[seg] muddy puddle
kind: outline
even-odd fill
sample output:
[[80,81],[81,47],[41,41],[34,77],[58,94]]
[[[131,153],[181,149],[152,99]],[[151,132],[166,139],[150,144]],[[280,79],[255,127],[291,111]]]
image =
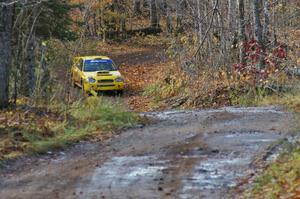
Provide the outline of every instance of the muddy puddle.
[[[255,167],[251,167],[253,159],[271,144],[283,136],[281,132],[273,132],[258,130],[255,127],[251,128],[243,123],[247,123],[253,126],[257,122],[257,126],[261,125],[258,121],[261,115],[267,113],[273,115],[270,119],[274,122],[285,113],[275,110],[269,110],[265,108],[253,109],[244,109],[226,108],[226,109],[202,111],[195,112],[191,111],[176,111],[160,113],[150,113],[151,117],[172,121],[183,126],[190,122],[199,122],[199,124],[191,127],[196,131],[188,134],[180,141],[162,148],[157,152],[144,154],[139,156],[126,156],[114,157],[107,161],[101,168],[97,168],[92,175],[91,179],[85,186],[79,185],[80,191],[84,193],[81,198],[93,198],[101,191],[101,195],[110,198],[148,198],[180,198],[184,199],[205,198],[217,199],[218,198],[227,198],[227,192],[238,184],[238,180],[254,172]],[[211,132],[208,131],[202,134],[196,132],[201,126],[201,119],[211,116],[217,115],[210,124],[209,130],[216,130]],[[272,127],[272,122],[268,124],[266,122],[264,128],[267,129]],[[233,126],[237,131],[226,131],[226,129],[232,129]],[[180,131],[178,127],[175,131]]]
[[[114,157],[110,160],[105,163],[100,167],[96,169],[90,178],[90,181],[88,181],[84,184],[79,185],[77,189],[77,193],[81,193],[79,198],[96,198],[100,195],[104,197],[109,196],[108,198],[114,198],[139,197],[146,194],[150,197],[157,188],[153,182],[162,175],[162,171],[166,168],[168,162],[159,160],[154,156],[125,156],[121,157]],[[99,189],[101,191],[99,194]]]
[[[256,167],[253,161],[273,143],[287,135],[291,126],[292,116],[273,107],[255,108],[240,108],[228,107],[224,109],[192,111],[173,111],[157,113],[146,113],[142,115],[155,118],[161,121],[146,127],[128,130],[106,144],[101,145],[93,144],[82,144],[66,151],[64,155],[52,156],[51,161],[35,160],[34,165],[29,162],[25,166],[21,163],[12,166],[14,172],[0,175],[1,179],[0,188],[0,198],[33,198],[96,199],[100,198],[119,199],[141,198],[145,199],[168,198],[194,199],[201,198],[209,199],[232,198],[232,195],[227,195],[229,190],[238,184],[240,179],[256,172]],[[272,153],[270,159],[276,156]]]
[[281,137],[279,134],[274,133],[270,134],[262,132],[228,132],[226,133],[215,133],[211,135],[206,135],[205,142],[215,153],[204,154],[199,156],[199,160],[192,169],[191,174],[185,177],[182,183],[183,187],[177,194],[182,198],[195,198],[196,195],[199,198],[225,198],[227,191],[236,186],[239,179],[252,173],[254,168],[251,168],[250,166],[255,157],[259,153],[270,144]]
[[[145,198],[155,198],[170,197],[186,199],[201,198],[226,198],[226,194],[229,189],[236,186],[238,179],[248,175],[253,171],[250,166],[252,161],[257,154],[267,146],[281,137],[280,135],[275,133],[253,132],[223,132],[221,133],[209,133],[202,137],[189,137],[187,142],[182,146],[181,144],[170,147],[157,154],[151,154],[140,156],[127,156],[113,157],[98,168],[97,167],[93,173],[84,184],[79,184],[76,192],[79,193],[80,198],[95,198],[100,195],[104,197],[113,198],[140,198],[141,195]],[[205,142],[205,147],[195,148],[195,143],[197,139]],[[182,148],[182,152],[177,151]]]

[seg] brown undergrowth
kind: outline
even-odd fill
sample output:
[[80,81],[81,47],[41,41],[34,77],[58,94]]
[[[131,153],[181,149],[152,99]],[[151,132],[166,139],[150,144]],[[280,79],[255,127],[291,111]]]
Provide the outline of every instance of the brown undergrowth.
[[[235,105],[251,106],[259,105],[268,98],[274,98],[273,104],[285,105],[284,100],[275,100],[285,95],[284,99],[291,98],[296,99],[297,93],[299,89],[299,78],[296,71],[300,71],[297,65],[299,62],[299,49],[294,41],[299,41],[300,30],[290,30],[290,34],[288,40],[280,37],[280,42],[275,46],[269,49],[266,56],[265,68],[259,69],[257,66],[257,61],[259,56],[258,52],[260,48],[255,40],[251,40],[244,44],[246,49],[247,59],[245,65],[239,64],[229,63],[225,66],[213,67],[208,59],[205,64],[202,57],[200,61],[194,58],[195,52],[196,40],[191,37],[183,37],[176,40],[168,48],[167,53],[173,61],[166,65],[157,78],[155,82],[151,84],[145,89],[144,95],[152,100],[151,107],[154,109],[177,108],[214,108],[222,106]],[[237,53],[234,49],[230,52],[230,56],[238,57]],[[289,107],[295,108],[295,100],[290,101]],[[185,54],[180,53],[183,50]]]

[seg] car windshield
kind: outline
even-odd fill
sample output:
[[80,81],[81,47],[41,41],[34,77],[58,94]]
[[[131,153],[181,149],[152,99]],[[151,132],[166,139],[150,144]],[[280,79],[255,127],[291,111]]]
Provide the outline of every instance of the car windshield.
[[86,60],[84,64],[84,71],[87,72],[104,71],[115,71],[116,69],[116,68],[112,60],[105,60],[97,59],[95,60]]

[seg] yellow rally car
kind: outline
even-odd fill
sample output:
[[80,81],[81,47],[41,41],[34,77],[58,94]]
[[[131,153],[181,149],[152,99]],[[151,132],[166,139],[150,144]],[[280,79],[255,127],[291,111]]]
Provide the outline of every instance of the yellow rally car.
[[85,56],[83,57],[78,57],[74,58],[72,67],[71,71],[72,77],[72,84],[75,86],[81,87],[84,93],[90,93],[93,91],[99,92],[100,91],[116,91],[120,94],[122,94],[124,89],[124,81],[121,75],[113,61],[109,57],[103,56]]

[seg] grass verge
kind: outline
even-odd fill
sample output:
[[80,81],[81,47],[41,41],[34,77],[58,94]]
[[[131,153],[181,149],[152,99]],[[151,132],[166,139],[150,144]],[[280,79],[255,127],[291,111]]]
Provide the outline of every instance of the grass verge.
[[245,198],[256,198],[261,199],[259,198],[265,199],[264,198],[268,199],[279,198],[298,198],[300,195],[300,143],[298,142],[295,146],[281,154],[277,161],[268,166],[268,167],[255,181],[252,190],[248,191]]
[[[280,198],[300,198],[300,142],[299,140],[294,144],[289,144],[283,148],[285,148],[284,152],[278,157],[276,161],[270,164],[256,179],[251,189],[246,191],[245,198],[271,199]],[[279,95],[270,95],[263,97],[256,101],[256,105],[278,105],[282,106],[286,108],[290,111],[295,113],[295,117],[296,123],[295,132],[298,132],[300,128],[299,124],[300,102],[300,92],[290,92],[286,93],[282,93]],[[296,135],[298,134],[294,133]]]
[[60,148],[70,144],[75,143],[81,140],[99,139],[101,140],[112,136],[113,132],[117,131],[123,128],[134,126],[139,119],[137,115],[126,110],[122,104],[105,101],[98,97],[91,97],[82,101],[78,101],[69,106],[63,105],[62,104],[51,107],[52,111],[45,111],[45,109],[24,108],[20,108],[16,110],[9,110],[0,113],[0,161],[4,162],[7,160],[14,159],[27,154],[43,153],[52,150]]
[[287,108],[291,111],[293,112],[300,113],[300,92],[298,91],[299,92],[294,92],[286,93],[279,95],[270,95],[265,97],[258,101],[257,102],[258,105],[279,105]]

